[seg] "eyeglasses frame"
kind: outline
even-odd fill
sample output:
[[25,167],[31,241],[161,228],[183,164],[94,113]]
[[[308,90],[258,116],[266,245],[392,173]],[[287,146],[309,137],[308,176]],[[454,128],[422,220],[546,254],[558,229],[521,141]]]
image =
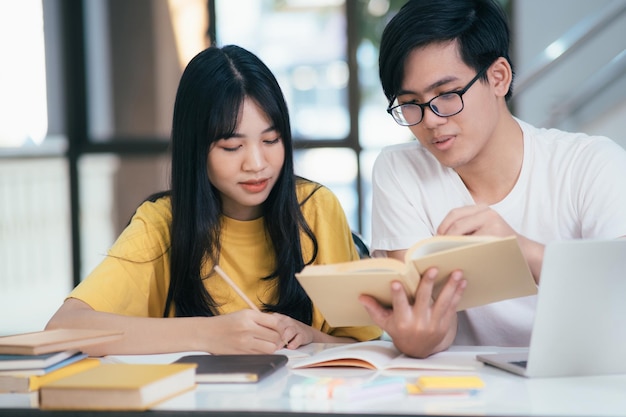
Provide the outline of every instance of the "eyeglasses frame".
[[[393,102],[398,98],[394,95],[386,111],[390,114],[396,123],[402,126],[413,126],[421,123],[424,117],[426,106],[436,115],[440,117],[450,117],[460,113],[464,108],[463,96],[471,87],[474,83],[484,75],[491,65],[491,63],[481,69],[471,81],[463,88],[459,90],[442,93],[434,97],[426,103],[405,103],[392,106]],[[459,96],[462,106],[456,113],[446,115],[438,113],[431,105],[433,101],[443,96],[453,94],[454,94]],[[422,112],[422,116],[418,122],[409,124],[404,124],[399,122],[392,113],[394,109],[408,105],[412,105],[420,107]]]

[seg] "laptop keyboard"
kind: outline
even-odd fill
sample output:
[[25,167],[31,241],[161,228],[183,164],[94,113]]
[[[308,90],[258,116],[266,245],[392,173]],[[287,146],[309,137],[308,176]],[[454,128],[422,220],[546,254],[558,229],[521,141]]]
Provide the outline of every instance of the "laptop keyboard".
[[511,364],[525,368],[527,367],[527,360],[523,360],[521,361],[514,361],[510,362]]

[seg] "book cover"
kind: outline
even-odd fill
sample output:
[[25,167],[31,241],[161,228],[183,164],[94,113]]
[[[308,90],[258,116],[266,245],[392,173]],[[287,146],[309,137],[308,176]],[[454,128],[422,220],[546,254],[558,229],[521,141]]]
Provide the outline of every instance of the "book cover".
[[439,370],[474,371],[483,367],[482,363],[476,360],[475,353],[457,352],[446,351],[435,354],[423,359],[410,357],[403,354],[389,341],[376,340],[374,341],[360,342],[348,344],[326,349],[307,358],[296,361],[290,368],[295,369],[330,367],[352,367],[391,372],[423,370]]
[[55,329],[0,337],[0,354],[36,355],[67,350],[79,350],[86,346],[112,341],[121,338],[122,334],[121,332],[87,329]]
[[58,364],[46,369],[42,374],[39,370],[33,370],[31,374],[26,371],[17,372],[13,374],[4,374],[0,375],[0,392],[29,392],[38,390],[42,385],[91,368],[100,364],[100,360],[96,358],[89,358],[82,354],[78,354]]
[[76,355],[80,352],[76,350],[69,350],[65,351],[55,352],[37,355],[0,354],[0,372],[5,371],[27,370],[38,369],[45,369]]
[[259,381],[273,373],[282,367],[289,361],[286,355],[272,354],[267,355],[257,354],[234,354],[232,355],[191,355],[180,358],[174,363],[190,363],[197,364],[196,375],[196,383],[254,383]]
[[484,236],[435,236],[416,243],[408,249],[404,262],[390,258],[375,258],[328,265],[308,265],[296,276],[302,286],[328,322],[333,327],[374,325],[365,308],[358,302],[358,296],[363,293],[373,296],[384,305],[391,305],[390,283],[395,280],[402,283],[408,296],[412,299],[422,274],[431,267],[437,267],[438,271],[433,292],[436,299],[452,270],[461,269],[468,284],[458,307],[459,311],[503,300],[537,294],[537,287],[515,236],[504,238]]
[[43,385],[40,389],[40,408],[51,410],[145,410],[156,404],[195,387],[195,364],[103,364],[93,368]]

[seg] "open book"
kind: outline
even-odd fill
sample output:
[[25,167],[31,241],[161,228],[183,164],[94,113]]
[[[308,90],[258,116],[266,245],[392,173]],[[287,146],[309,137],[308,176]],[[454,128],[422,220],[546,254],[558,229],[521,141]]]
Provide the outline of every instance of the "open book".
[[418,242],[407,250],[405,262],[390,258],[379,258],[363,259],[350,262],[326,265],[308,265],[296,276],[299,282],[330,325],[334,327],[372,325],[372,321],[364,308],[358,301],[359,294],[372,295],[383,304],[391,305],[390,283],[395,280],[401,282],[410,298],[414,295],[421,276],[429,267],[438,267],[433,296],[437,297],[451,272],[457,269],[463,270],[467,286],[457,309],[461,310],[503,300],[537,294],[537,287],[515,236],[504,238],[484,236],[435,236]]
[[448,351],[441,352],[424,359],[414,358],[402,354],[390,341],[380,340],[352,343],[326,349],[307,358],[295,361],[290,367],[294,369],[325,367],[353,367],[384,371],[429,370],[440,370],[473,371],[479,369],[483,366],[481,362],[477,361],[475,353]]

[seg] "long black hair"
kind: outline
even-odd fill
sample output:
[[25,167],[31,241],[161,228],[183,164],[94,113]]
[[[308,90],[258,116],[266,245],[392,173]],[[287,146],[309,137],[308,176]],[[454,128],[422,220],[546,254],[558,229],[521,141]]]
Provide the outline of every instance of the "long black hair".
[[[405,61],[412,50],[437,42],[458,41],[459,49],[463,61],[470,67],[478,71],[494,62],[498,57],[505,57],[513,71],[513,65],[509,55],[510,33],[505,12],[495,0],[456,0],[452,1],[430,0],[409,0],[390,21],[385,28],[382,35],[379,58],[379,74],[384,93],[390,102],[394,100],[404,79]],[[512,95],[512,83],[505,97],[507,101]]]
[[[171,140],[172,159],[170,196],[172,211],[170,259],[171,280],[163,315],[167,317],[173,307],[176,316],[212,316],[216,314],[216,303],[205,287],[202,272],[208,264],[212,268],[219,259],[222,208],[219,191],[209,182],[207,171],[207,156],[212,144],[222,138],[232,136],[236,129],[241,106],[246,98],[252,99],[266,114],[280,134],[285,152],[284,163],[279,178],[262,207],[267,235],[275,252],[275,268],[271,275],[259,279],[278,280],[278,300],[276,304],[266,304],[263,310],[285,314],[310,325],[312,321],[312,303],[295,278],[295,273],[314,260],[318,249],[317,240],[303,217],[296,194],[296,177],[294,173],[292,141],[288,110],[279,84],[267,66],[254,54],[238,46],[230,45],[220,48],[213,46],[201,52],[190,61],[182,75],[175,100]],[[304,261],[300,242],[301,231],[313,243],[313,257]]]

